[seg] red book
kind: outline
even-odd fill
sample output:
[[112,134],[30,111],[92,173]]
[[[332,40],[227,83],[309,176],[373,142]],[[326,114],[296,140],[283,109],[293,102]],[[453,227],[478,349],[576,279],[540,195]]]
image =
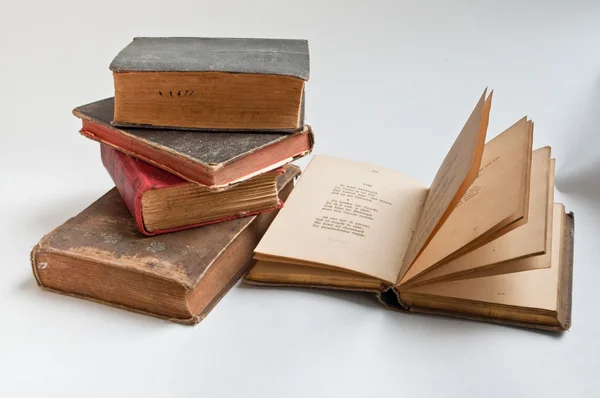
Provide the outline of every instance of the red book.
[[277,184],[278,176],[298,168],[292,165],[262,174],[225,190],[212,191],[197,184],[191,183],[151,165],[108,146],[101,144],[101,155],[103,163],[113,180],[126,205],[135,219],[138,228],[141,233],[149,236],[250,216],[280,208],[283,204],[278,195]]
[[278,168],[308,154],[312,150],[314,139],[310,127],[306,126],[301,130],[292,133],[254,132],[212,132],[120,127],[113,126],[111,122],[114,114],[114,99],[110,98],[76,108],[73,113],[83,121],[81,134],[89,138],[111,146],[134,157],[141,159],[188,181],[203,185],[209,189],[218,190]]

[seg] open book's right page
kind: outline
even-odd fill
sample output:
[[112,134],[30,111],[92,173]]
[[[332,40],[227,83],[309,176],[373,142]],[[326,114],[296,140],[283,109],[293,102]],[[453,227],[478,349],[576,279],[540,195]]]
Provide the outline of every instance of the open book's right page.
[[[522,258],[544,254],[547,249],[551,247],[553,206],[554,200],[554,170],[550,147],[545,147],[533,151],[530,187],[530,196],[527,223],[509,232],[503,236],[422,275],[413,279],[408,285],[413,286],[417,284],[430,283],[441,280],[474,278],[486,275],[502,274],[512,272],[516,269],[514,260]],[[537,267],[546,263],[532,261],[517,263],[522,266]]]
[[437,172],[435,176],[420,213],[417,225],[401,263],[398,280],[402,278],[414,260],[443,224],[476,177],[479,169],[484,148],[491,105],[492,93],[486,98],[487,89],[483,94]]
[[562,233],[564,225],[564,206],[555,203],[553,213],[552,239],[551,248],[546,254],[514,261],[520,262],[537,261],[542,260],[548,264],[547,268],[501,275],[448,282],[433,283],[406,289],[406,292],[423,294],[497,304],[549,310],[556,311],[558,306],[560,269],[559,268]]
[[448,218],[407,271],[399,284],[403,284],[449,259],[461,251],[471,250],[486,243],[486,239],[525,217],[528,209],[532,146],[532,123],[524,118],[486,144],[478,176]]

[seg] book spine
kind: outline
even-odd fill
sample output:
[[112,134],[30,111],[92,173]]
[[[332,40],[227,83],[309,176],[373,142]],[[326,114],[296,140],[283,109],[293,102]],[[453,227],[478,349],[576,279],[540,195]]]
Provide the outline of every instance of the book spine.
[[148,235],[143,223],[141,200],[143,193],[151,188],[151,183],[145,179],[138,169],[137,164],[137,160],[130,156],[104,144],[101,144],[101,156],[104,167],[106,168],[122,198],[135,220],[139,231],[144,234]]
[[181,178],[205,186],[210,189],[218,190],[222,187],[216,185],[212,173],[221,168],[223,164],[207,165],[194,163],[172,154],[168,151],[164,149],[154,147],[143,142],[137,141],[133,139],[125,134],[119,133],[113,129],[90,121],[83,120],[83,124],[80,132],[83,136],[116,149],[126,154],[142,160]]

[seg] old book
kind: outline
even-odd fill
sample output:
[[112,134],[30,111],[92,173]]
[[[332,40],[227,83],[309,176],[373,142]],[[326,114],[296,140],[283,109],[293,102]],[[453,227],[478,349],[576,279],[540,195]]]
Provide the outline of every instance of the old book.
[[532,151],[533,123],[525,117],[484,145],[491,100],[484,93],[429,187],[397,171],[353,161],[321,156],[313,158],[288,201],[255,250],[256,263],[244,279],[250,283],[270,285],[298,285],[375,292],[385,306],[405,311],[437,313],[550,330],[565,330],[570,326],[573,231],[573,215],[565,213],[564,206],[553,203],[554,167],[549,146]]
[[114,77],[115,97],[114,123],[120,125],[135,125],[216,130],[268,130],[291,131],[300,129],[303,125],[303,95],[305,82],[309,79],[309,55],[307,40],[220,38],[146,38],[142,37],[135,39],[117,55],[110,65]]
[[[194,324],[204,318],[247,269],[253,250],[275,215],[276,211],[159,236],[147,237],[139,234],[136,224],[116,189],[114,188],[79,214],[43,237],[31,253],[32,269],[38,284],[45,289],[181,323]],[[293,188],[293,180],[299,173],[299,168],[289,165],[279,179],[280,195],[284,200]]]
[[140,232],[148,236],[254,215],[266,211],[270,211],[280,208],[283,204],[278,195],[277,176],[283,173],[283,168],[267,172],[222,191],[212,191],[200,185],[186,181],[176,176],[106,145],[100,143],[102,162],[112,178],[118,190],[135,219]]
[[113,97],[76,108],[72,113],[82,119],[81,135],[108,145],[137,158],[141,159],[188,181],[194,182],[214,190],[222,189],[239,182],[244,181],[265,172],[276,169],[309,153],[313,149],[314,138],[310,127],[306,126],[300,131],[292,134],[276,133],[210,132],[163,130],[138,128],[121,128],[111,125],[114,103]]

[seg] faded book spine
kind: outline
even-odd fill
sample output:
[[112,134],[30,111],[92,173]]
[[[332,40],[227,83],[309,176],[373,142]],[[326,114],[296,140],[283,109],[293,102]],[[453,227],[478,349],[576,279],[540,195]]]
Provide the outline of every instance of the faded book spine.
[[144,192],[151,188],[151,183],[145,174],[141,173],[137,165],[137,161],[133,158],[127,155],[105,145],[101,143],[101,156],[103,164],[108,172],[127,207],[134,218],[139,231],[143,234],[148,236],[156,234],[157,231],[152,232],[147,231],[144,225],[141,202]]

